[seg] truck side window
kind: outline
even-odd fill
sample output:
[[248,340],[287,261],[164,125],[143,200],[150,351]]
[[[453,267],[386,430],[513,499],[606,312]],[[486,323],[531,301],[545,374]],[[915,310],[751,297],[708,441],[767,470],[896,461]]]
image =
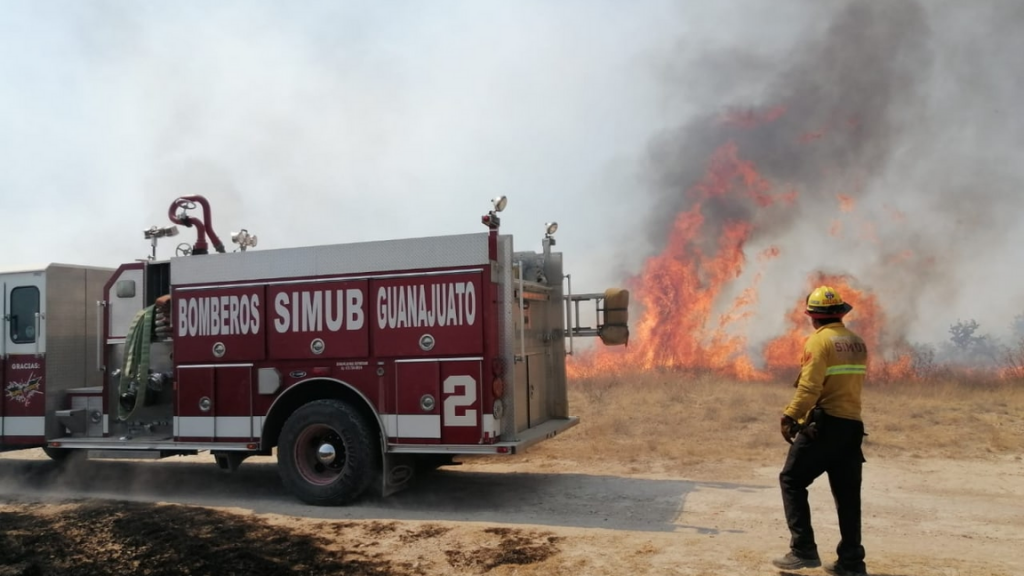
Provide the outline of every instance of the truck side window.
[[10,336],[12,341],[17,344],[29,344],[35,342],[36,334],[36,323],[35,314],[40,311],[40,295],[37,287],[32,286],[28,287],[19,287],[12,290],[11,295],[10,322]]

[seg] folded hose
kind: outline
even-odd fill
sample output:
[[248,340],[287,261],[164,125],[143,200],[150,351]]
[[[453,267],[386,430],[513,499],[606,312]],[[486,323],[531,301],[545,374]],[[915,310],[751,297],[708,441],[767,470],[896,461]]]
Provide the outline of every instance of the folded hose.
[[149,378],[150,356],[150,347],[152,342],[154,306],[149,306],[136,314],[130,326],[126,339],[124,356],[121,369],[119,387],[118,418],[122,421],[128,420],[136,411],[144,405],[146,397],[146,389]]

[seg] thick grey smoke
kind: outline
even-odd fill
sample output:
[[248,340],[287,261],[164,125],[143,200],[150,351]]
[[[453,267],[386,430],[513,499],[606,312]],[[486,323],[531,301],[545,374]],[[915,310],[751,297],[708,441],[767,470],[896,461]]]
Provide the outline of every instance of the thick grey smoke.
[[[653,147],[651,159],[665,193],[654,230],[663,235],[676,213],[689,207],[694,198],[686,192],[703,175],[712,152],[727,141],[737,143],[741,157],[754,162],[760,173],[781,186],[798,186],[801,210],[815,210],[823,204],[835,206],[837,187],[827,185],[830,181],[840,183],[859,173],[879,174],[895,147],[894,139],[911,118],[929,62],[928,43],[929,30],[924,12],[914,4],[851,3],[835,15],[830,26],[808,41],[798,44],[775,65],[774,76],[759,99],[720,103],[710,113],[659,139]],[[758,207],[742,198],[727,198],[709,205],[705,213],[713,224],[729,219],[752,219]],[[796,210],[780,211],[758,228],[760,234],[779,234],[804,214]],[[705,73],[729,75],[728,64],[715,57]],[[757,126],[740,126],[747,115]],[[716,239],[718,229],[712,225],[707,232]],[[777,120],[757,120],[780,113]],[[843,191],[857,196],[856,189]]]
[[[778,203],[766,209],[735,193],[702,201],[706,224],[692,248],[713,253],[723,224],[735,220],[752,221],[755,227],[746,252],[750,261],[760,247],[778,245],[782,255],[766,267],[762,282],[761,323],[753,331],[764,339],[778,331],[781,318],[804,289],[804,279],[813,271],[848,274],[877,295],[890,317],[888,339],[945,339],[945,329],[961,314],[976,317],[993,332],[1003,331],[1016,310],[992,311],[993,298],[1011,299],[1024,293],[1021,274],[1008,271],[1024,201],[1020,148],[1024,123],[1012,110],[1024,90],[1024,42],[1016,32],[1024,22],[1024,7],[1012,2],[926,4],[913,1],[833,3],[823,18],[797,25],[788,47],[765,57],[762,47],[738,45],[706,52],[686,66],[686,86],[672,81],[671,90],[684,90],[703,77],[728,97],[715,102],[713,90],[700,91],[707,112],[653,139],[647,161],[658,199],[648,230],[653,250],[661,251],[676,216],[699,200],[690,188],[702,178],[714,151],[729,142],[773,184],[774,195],[794,188],[799,195],[795,204]],[[849,205],[841,207],[838,194],[853,198]],[[993,291],[989,282],[1002,280],[1004,289]],[[726,90],[732,79],[741,89]]]

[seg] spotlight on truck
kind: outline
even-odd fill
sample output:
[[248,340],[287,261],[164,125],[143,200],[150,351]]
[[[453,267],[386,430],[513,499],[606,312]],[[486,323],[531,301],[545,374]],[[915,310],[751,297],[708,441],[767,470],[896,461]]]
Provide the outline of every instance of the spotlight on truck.
[[240,247],[241,251],[245,251],[247,247],[256,247],[258,239],[256,235],[249,233],[246,229],[242,229],[238,232],[231,232],[231,241]]
[[507,205],[507,197],[503,195],[493,198],[492,202],[495,212],[502,212]]
[[156,251],[158,239],[168,237],[172,237],[178,235],[179,232],[177,226],[171,225],[173,226],[159,227],[155,225],[143,231],[144,237],[145,239],[150,240],[151,248],[150,260],[155,260],[156,256]]
[[503,195],[494,198],[491,200],[493,209],[485,215],[481,217],[481,222],[490,229],[495,230],[500,227],[500,219],[497,214],[505,209],[507,205],[507,197]]
[[154,225],[150,228],[143,231],[145,239],[149,240],[166,237],[172,237],[178,235],[179,232],[177,226],[158,227]]

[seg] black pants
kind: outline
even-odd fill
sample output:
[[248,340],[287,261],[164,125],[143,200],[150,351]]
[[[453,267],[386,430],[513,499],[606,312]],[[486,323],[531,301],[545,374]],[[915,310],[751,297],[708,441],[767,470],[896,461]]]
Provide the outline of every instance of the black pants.
[[798,435],[790,449],[784,466],[780,474],[780,482],[786,519],[791,533],[791,550],[796,556],[814,558],[818,556],[811,520],[807,489],[822,473],[827,473],[837,512],[841,538],[837,551],[839,564],[851,570],[865,571],[865,551],[861,543],[861,493],[863,454],[861,449],[864,430],[863,422],[822,415],[817,423],[818,435],[813,441],[802,433]]

